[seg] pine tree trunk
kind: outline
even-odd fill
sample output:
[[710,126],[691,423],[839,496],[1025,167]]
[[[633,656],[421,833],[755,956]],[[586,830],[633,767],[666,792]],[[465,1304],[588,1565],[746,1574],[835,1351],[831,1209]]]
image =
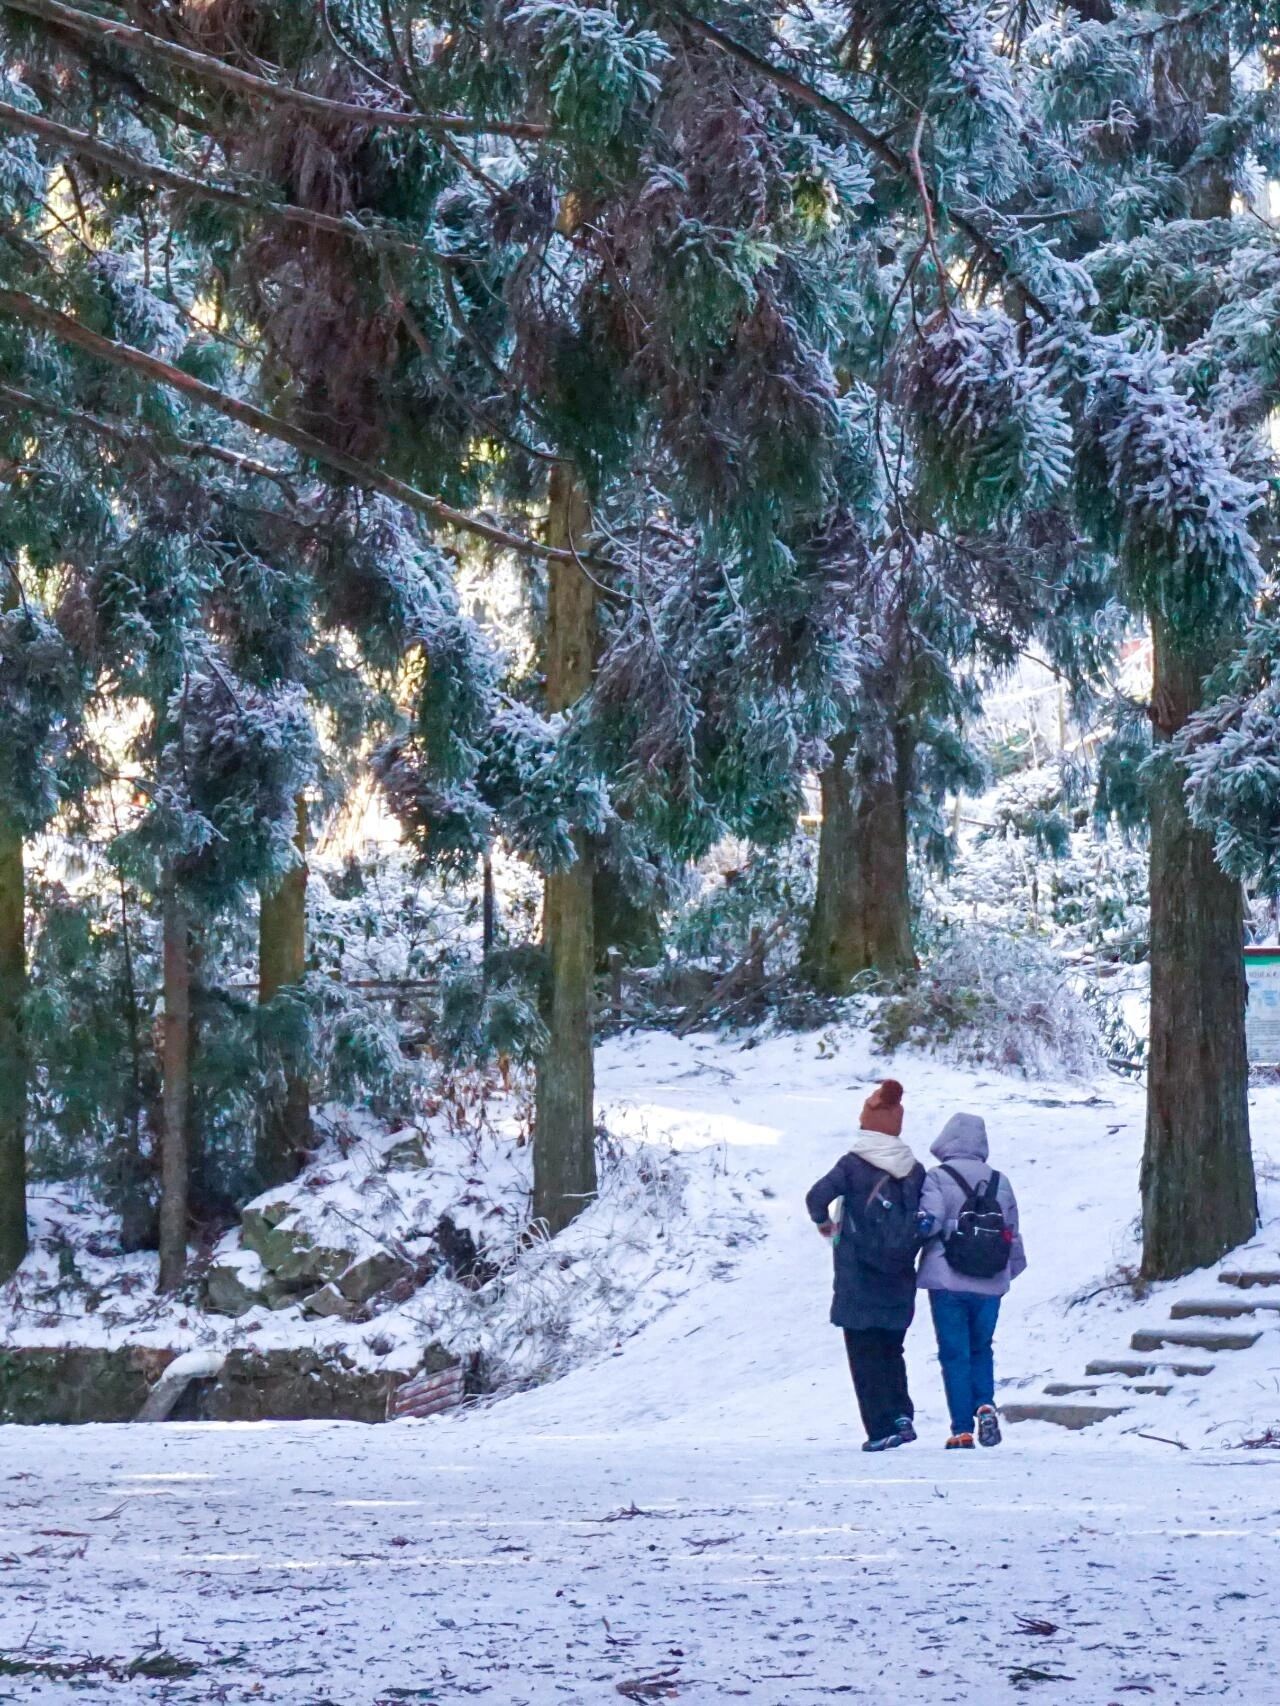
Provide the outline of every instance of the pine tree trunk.
[[[1143,1210],[1143,1273],[1153,1279],[1174,1277],[1208,1264],[1255,1234],[1257,1203],[1248,1125],[1242,894],[1239,882],[1223,874],[1214,858],[1211,839],[1189,823],[1181,772],[1170,765],[1153,786],[1151,812],[1150,899],[1151,1000],[1146,1139],[1141,1178]],[[1153,625],[1155,734],[1158,742],[1167,742],[1201,703],[1202,679],[1212,660],[1181,649],[1158,619]]]
[[[261,895],[259,923],[259,1000],[264,1006],[286,989],[301,985],[305,976],[307,943],[306,930],[307,868],[305,858],[307,824],[305,803],[298,799],[296,841],[300,860],[273,892]],[[283,1095],[264,1108],[258,1134],[256,1173],[262,1189],[295,1179],[311,1140],[311,1116],[308,1080],[299,1063],[292,1063],[286,1071]]]
[[188,985],[186,1134],[188,1214],[190,1220],[216,1217],[226,1205],[217,1200],[206,1150],[198,1100],[193,1090],[199,1070],[199,1054],[201,1043],[201,1023],[204,1008],[203,991],[204,942],[202,932],[189,925],[187,934],[188,946]]
[[[592,1015],[594,964],[593,891],[594,859],[585,836],[574,834],[576,860],[568,869],[546,876],[544,891],[543,934],[547,976],[544,1016],[550,1040],[537,1065],[533,1213],[554,1234],[572,1221],[596,1192]],[[551,562],[549,572],[545,657],[547,710],[566,711],[589,689],[593,672],[596,642],[595,588],[587,574],[573,563]],[[590,529],[590,517],[584,494],[562,464],[551,478],[548,542],[561,548],[583,543]]]
[[24,929],[25,917],[24,849],[21,833],[9,823],[0,823],[0,1282],[9,1279],[27,1252],[25,1131],[26,1125],[27,1065],[23,1026],[23,1006],[26,976]]
[[860,782],[849,766],[856,750],[854,735],[846,733],[832,743],[832,760],[820,775],[822,814],[815,899],[803,957],[804,972],[816,990],[830,994],[844,994],[854,977],[867,969],[890,975],[915,965],[911,923],[908,869],[907,791],[913,748],[905,730],[896,737],[892,774]]
[[[1174,1277],[1208,1264],[1255,1233],[1257,1202],[1248,1124],[1242,895],[1239,884],[1218,869],[1209,838],[1189,824],[1181,774],[1170,766],[1153,785],[1151,802],[1150,935],[1151,995],[1146,1138],[1141,1176],[1143,1211],[1143,1273],[1153,1279]],[[1233,643],[1230,632],[1210,642],[1186,620],[1176,632],[1157,609],[1151,612],[1153,652],[1153,720],[1156,743],[1168,742],[1202,703],[1204,679]],[[1230,60],[1224,22],[1216,32],[1173,32],[1158,46],[1155,85],[1175,107],[1188,153],[1196,142],[1196,129],[1184,120],[1198,106],[1210,115],[1230,108]],[[1230,217],[1232,184],[1217,154],[1189,176],[1192,215],[1203,220]],[[1173,13],[1180,0],[1162,0],[1160,10]]]
[[122,995],[130,1059],[129,1085],[123,1115],[117,1131],[111,1170],[111,1200],[119,1215],[121,1248],[128,1254],[157,1247],[157,1214],[150,1190],[150,1174],[143,1151],[142,1126],[145,1099],[143,1084],[141,1027],[133,955],[133,933],[129,914],[128,893],[123,871],[118,869],[123,978]]
[[484,975],[488,976],[489,962],[496,944],[497,924],[497,903],[493,869],[491,856],[487,852],[483,860],[482,877],[482,952]]
[[163,901],[163,967],[161,1189],[159,1217],[159,1288],[163,1293],[178,1289],[186,1271],[189,1178],[188,1127],[190,1019],[190,944],[187,914],[171,874],[166,874]]

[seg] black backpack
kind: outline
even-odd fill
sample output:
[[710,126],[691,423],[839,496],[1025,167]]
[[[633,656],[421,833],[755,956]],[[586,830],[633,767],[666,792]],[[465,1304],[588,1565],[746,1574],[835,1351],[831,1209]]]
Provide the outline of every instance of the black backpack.
[[993,1171],[987,1180],[971,1187],[961,1174],[950,1166],[943,1163],[942,1169],[964,1190],[965,1196],[956,1227],[943,1241],[943,1251],[948,1264],[957,1272],[968,1277],[993,1278],[1004,1272],[1009,1265],[1013,1235],[998,1201],[999,1173]]
[[844,1204],[842,1233],[854,1240],[856,1258],[860,1263],[885,1272],[898,1273],[912,1266],[921,1244],[917,1218],[917,1202],[904,1200],[908,1193],[901,1190],[889,1195],[882,1194],[890,1175],[881,1172],[866,1199],[846,1193]]

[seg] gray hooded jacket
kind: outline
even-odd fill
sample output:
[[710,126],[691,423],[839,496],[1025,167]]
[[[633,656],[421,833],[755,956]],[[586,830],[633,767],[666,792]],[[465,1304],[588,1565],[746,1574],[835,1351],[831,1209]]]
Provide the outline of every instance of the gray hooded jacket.
[[[948,1265],[941,1240],[955,1228],[966,1197],[959,1186],[940,1166],[927,1173],[920,1197],[920,1211],[933,1217],[937,1232],[922,1252],[917,1281],[919,1289],[949,1291],[998,1296],[1007,1292],[1012,1281],[1026,1268],[1026,1258],[1020,1234],[1016,1198],[1003,1172],[996,1196],[1007,1223],[1014,1233],[1009,1266],[1001,1274],[988,1278],[959,1274]],[[984,1121],[976,1115],[953,1114],[931,1147],[932,1155],[954,1168],[972,1187],[988,1179],[993,1169],[987,1164],[988,1140]]]

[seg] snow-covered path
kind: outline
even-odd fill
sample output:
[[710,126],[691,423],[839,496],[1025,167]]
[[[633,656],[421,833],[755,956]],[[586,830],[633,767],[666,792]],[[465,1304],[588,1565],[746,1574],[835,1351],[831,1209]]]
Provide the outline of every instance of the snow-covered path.
[[566,1436],[483,1442],[461,1429],[319,1427],[85,1431],[59,1449],[7,1435],[0,1582],[0,1651],[132,1659],[155,1644],[201,1668],[186,1681],[110,1681],[101,1671],[76,1682],[0,1676],[0,1699],[49,1702],[91,1699],[371,1704],[485,1698],[500,1706],[618,1701],[618,1683],[648,1682],[630,1698],[783,1706],[835,1696],[887,1705],[1000,1702],[1021,1685],[1047,1700],[1091,1706],[1153,1698],[1164,1706],[1213,1698],[1264,1706],[1280,1701],[1280,1636],[1274,1613],[1280,1463],[1104,1453],[979,1453],[960,1459],[925,1444],[876,1460],[798,1441],[789,1449]]
[[[1069,1706],[1213,1700],[1280,1706],[1280,1631],[1273,1608],[1280,1536],[1280,1455],[1220,1449],[1275,1405],[1273,1337],[1188,1392],[1076,1436],[1040,1426],[1014,1428],[1001,1451],[949,1454],[926,1320],[916,1326],[910,1353],[922,1441],[887,1457],[862,1456],[838,1337],[826,1323],[830,1255],[805,1222],[798,1197],[840,1151],[873,1066],[850,1039],[785,1038],[749,1051],[647,1036],[605,1050],[602,1090],[611,1125],[723,1148],[725,1166],[751,1178],[768,1236],[725,1253],[726,1277],[683,1290],[678,1272],[654,1280],[673,1300],[645,1330],[568,1378],[468,1417],[381,1428],[306,1426],[0,1429],[0,1701],[275,1702],[312,1706],[487,1698],[496,1706],[598,1706],[622,1698],[787,1706],[831,1696],[894,1706],[1000,1702],[1021,1689]],[[1110,1293],[1067,1316],[1062,1300],[1131,1252],[1142,1102],[1129,1085],[1053,1090],[906,1061],[910,1137],[921,1153],[947,1114],[962,1106],[984,1113],[1021,1194],[1031,1267],[1001,1323],[1000,1365],[1008,1390],[1122,1345],[1143,1305]],[[127,1675],[131,1661],[157,1671],[156,1648],[195,1668],[189,1676]],[[1257,1135],[1274,1125],[1278,1094],[1266,1091]],[[1138,1436],[1189,1437],[1193,1451]]]

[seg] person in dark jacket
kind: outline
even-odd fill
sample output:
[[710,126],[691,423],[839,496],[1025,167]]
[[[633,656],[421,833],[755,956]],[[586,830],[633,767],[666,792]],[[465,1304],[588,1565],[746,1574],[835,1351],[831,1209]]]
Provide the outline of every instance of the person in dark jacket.
[[[903,1254],[901,1268],[873,1265],[859,1256],[859,1227],[872,1200],[914,1224],[925,1172],[900,1136],[903,1118],[902,1085],[887,1079],[864,1104],[859,1131],[849,1152],[806,1193],[806,1209],[822,1236],[834,1239],[834,1292],[830,1320],[843,1330],[850,1371],[867,1439],[862,1449],[875,1452],[914,1441],[914,1408],[909,1394],[903,1346],[914,1313],[916,1281],[914,1250]],[[831,1212],[839,1199],[839,1228]]]

